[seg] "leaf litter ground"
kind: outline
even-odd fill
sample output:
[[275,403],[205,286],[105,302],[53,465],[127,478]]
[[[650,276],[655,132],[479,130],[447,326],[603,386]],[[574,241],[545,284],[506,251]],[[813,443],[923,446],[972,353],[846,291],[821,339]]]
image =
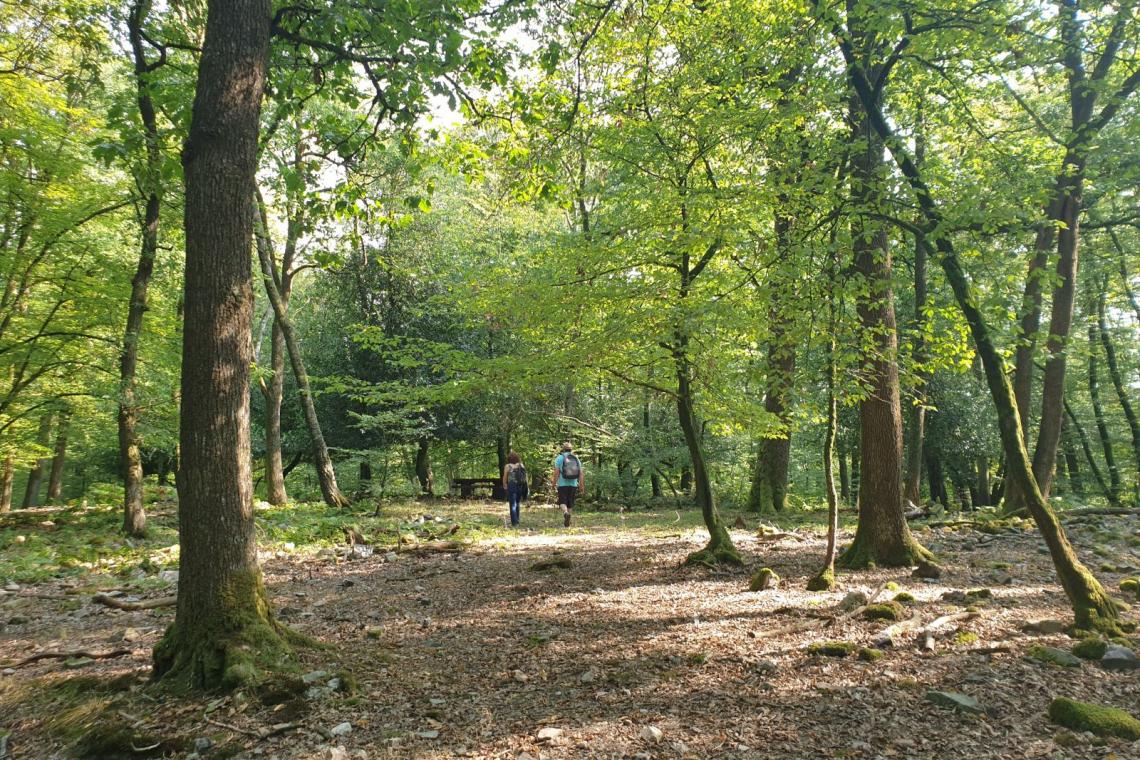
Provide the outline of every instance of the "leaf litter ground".
[[[913,578],[905,569],[841,574],[839,591],[819,594],[802,590],[822,555],[823,536],[806,528],[764,537],[743,528],[732,535],[752,567],[770,566],[783,579],[776,590],[747,592],[749,569],[721,572],[680,566],[684,557],[704,542],[703,532],[668,512],[628,521],[583,512],[568,531],[555,507],[528,509],[524,530],[484,530],[474,542],[425,540],[345,558],[345,549],[267,553],[262,564],[279,618],[328,646],[300,652],[309,695],[267,705],[253,693],[180,699],[146,687],[150,651],[173,615],[171,608],[130,612],[89,604],[76,580],[24,584],[0,597],[0,660],[15,661],[50,650],[131,651],[129,656],[103,660],[43,660],[6,671],[0,679],[0,730],[12,758],[74,757],[82,733],[110,716],[130,727],[138,738],[125,756],[188,756],[197,746],[203,757],[324,758],[641,758],[1140,757],[1140,744],[1073,734],[1047,722],[1048,701],[1059,695],[1140,712],[1140,671],[1108,672],[1089,662],[1075,668],[1043,664],[1025,657],[1032,645],[1072,646],[1066,634],[1024,632],[1026,621],[1071,619],[1037,533],[1014,526],[993,535],[962,527],[923,530],[919,538],[937,552],[947,571],[936,583]],[[1140,521],[1134,516],[1099,517],[1068,524],[1087,562],[1106,561],[1099,577],[1113,588],[1140,565]],[[877,661],[816,656],[806,650],[814,642],[836,639],[867,647],[891,622],[841,614],[838,606],[851,591],[886,600],[905,590],[916,599],[904,605],[914,622]],[[415,506],[432,514],[418,536],[439,539],[451,524],[499,521],[498,504],[437,502]],[[977,603],[979,616],[940,629],[933,653],[919,650],[918,627],[961,610]],[[961,713],[926,701],[930,689],[977,698],[985,715]],[[167,595],[170,589],[152,589],[143,598]],[[962,593],[987,588],[991,599]]]

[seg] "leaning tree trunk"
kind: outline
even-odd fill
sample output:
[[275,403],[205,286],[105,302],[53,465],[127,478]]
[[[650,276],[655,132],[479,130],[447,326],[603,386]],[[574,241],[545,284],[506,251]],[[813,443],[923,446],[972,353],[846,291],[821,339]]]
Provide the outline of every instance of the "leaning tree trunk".
[[[1073,607],[1076,625],[1079,629],[1096,629],[1111,633],[1119,632],[1119,608],[1092,574],[1079,560],[1056,515],[1037,487],[1023,437],[1017,408],[1003,358],[992,342],[987,324],[979,306],[982,302],[963,271],[951,239],[944,234],[934,238],[941,265],[972,335],[984,369],[987,383],[998,415],[999,430],[1006,458],[1007,475],[1027,497],[1027,507],[1048,547],[1061,584]],[[865,71],[858,67],[848,43],[841,41],[849,77],[878,135],[889,144],[897,165],[912,188],[927,224],[933,229],[944,228],[941,214],[923,178],[883,115]]]
[[1066,399],[1065,408],[1068,422],[1076,432],[1090,470],[1101,492],[1112,507],[1120,507],[1118,494],[1113,492],[1110,486],[1105,480],[1093,454],[1092,447],[1086,432]]
[[[912,536],[902,510],[902,433],[895,316],[891,286],[891,258],[885,226],[862,216],[856,218],[853,231],[855,269],[862,278],[866,292],[859,297],[856,305],[865,344],[871,343],[860,360],[865,371],[866,395],[860,403],[861,483],[859,497],[859,518],[854,540],[840,559],[840,565],[850,568],[866,567],[872,564],[884,566],[907,566],[932,557]],[[878,204],[881,194],[879,186],[883,160],[883,143],[872,130],[862,107],[856,99],[852,104],[852,117],[857,129],[853,138],[865,146],[852,159],[852,191],[855,207],[865,213]]]
[[12,505],[12,489],[14,477],[14,460],[12,456],[6,456],[0,466],[0,513],[6,513],[11,511]]
[[154,676],[193,688],[232,688],[256,679],[259,667],[276,667],[290,654],[281,629],[272,617],[257,557],[250,462],[249,385],[252,358],[251,325],[253,300],[250,261],[260,110],[268,66],[270,3],[265,0],[210,0],[189,135],[182,154],[185,182],[185,322],[182,357],[179,489],[180,571],[175,621],[154,651]]
[[[41,489],[44,472],[49,460],[45,458],[37,458],[30,470],[26,484],[24,497],[22,505],[25,508],[39,506],[40,500],[39,494]],[[52,423],[52,415],[49,411],[41,416],[37,436],[37,442],[41,448],[46,449],[50,442],[50,435]]]
[[350,502],[339,490],[333,465],[320,425],[298,342],[279,289],[271,251],[264,205],[259,200],[253,208],[253,217],[257,230],[257,251],[266,292],[274,312],[276,325],[281,329],[292,368],[305,420],[312,443],[312,450],[319,483],[324,500],[328,506],[335,508],[347,507]]
[[47,495],[48,502],[55,503],[61,498],[63,473],[66,458],[70,420],[70,414],[65,411],[60,413],[58,425],[56,444],[51,464]]
[[[1106,302],[1108,282],[1107,277],[1103,281],[1097,307],[1097,324],[1099,336],[1110,378],[1130,430],[1133,455],[1136,468],[1136,474],[1140,476],[1140,423],[1129,399],[1129,389],[1125,388],[1124,381],[1116,359],[1115,349],[1108,331],[1106,316]],[[1140,479],[1137,479],[1138,487],[1140,487]]]
[[148,290],[157,255],[162,183],[162,158],[158,132],[156,112],[151,95],[151,70],[146,54],[143,26],[151,6],[150,0],[135,0],[128,13],[128,35],[132,52],[138,111],[142,122],[145,147],[145,163],[140,185],[145,196],[139,257],[132,283],[119,365],[118,437],[120,469],[124,484],[123,518],[122,531],[129,536],[140,537],[146,533],[146,517],[144,508],[143,470],[138,431],[139,411],[135,378],[138,361],[138,350],[147,303]]

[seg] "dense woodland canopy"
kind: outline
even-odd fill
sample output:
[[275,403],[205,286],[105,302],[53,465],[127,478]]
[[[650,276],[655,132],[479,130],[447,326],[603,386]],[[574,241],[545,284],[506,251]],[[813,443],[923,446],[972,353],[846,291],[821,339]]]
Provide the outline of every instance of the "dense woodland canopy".
[[456,477],[498,477],[511,449],[529,465],[535,492],[544,492],[558,443],[572,439],[589,473],[584,507],[633,509],[660,504],[700,510],[709,542],[688,560],[709,565],[741,563],[720,508],[776,513],[830,506],[859,515],[855,540],[836,557],[820,558],[822,589],[833,583],[832,569],[936,563],[908,528],[907,512],[991,508],[1031,516],[1041,531],[1080,628],[1119,632],[1119,608],[1076,555],[1054,513],[1071,506],[1129,509],[1140,501],[1140,94],[1140,6],[1133,2],[628,1],[535,3],[462,0],[165,3],[41,0],[0,6],[0,512],[46,504],[120,502],[125,533],[146,534],[145,489],[178,483],[182,549],[177,621],[155,654],[155,668],[198,685],[238,684],[253,673],[242,645],[284,652],[294,636],[271,617],[257,567],[252,505],[323,501],[349,516],[400,497],[445,494]]

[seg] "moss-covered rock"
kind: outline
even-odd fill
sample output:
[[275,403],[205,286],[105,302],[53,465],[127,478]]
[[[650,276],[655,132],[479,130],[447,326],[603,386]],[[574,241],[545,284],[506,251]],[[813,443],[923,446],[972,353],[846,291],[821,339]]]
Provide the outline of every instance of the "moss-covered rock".
[[987,588],[981,588],[977,589],[971,589],[966,591],[965,594],[966,599],[975,603],[982,600],[990,600],[993,598],[993,594],[991,590]]
[[834,570],[830,568],[825,568],[807,581],[806,588],[809,591],[829,591],[835,589],[836,583]]
[[778,586],[780,579],[778,575],[769,568],[765,567],[760,569],[753,575],[748,589],[753,592],[773,589]]
[[863,614],[864,618],[868,620],[886,620],[897,621],[906,617],[906,612],[904,607],[897,601],[891,600],[892,601],[881,602],[868,605]]
[[1099,736],[1113,736],[1128,740],[1140,740],[1140,721],[1125,711],[1115,708],[1101,706],[1061,697],[1053,698],[1048,710],[1049,719],[1059,725],[1078,731],[1089,731]]
[[1125,593],[1134,595],[1140,600],[1140,578],[1128,578],[1121,581],[1119,585],[1120,590]]
[[969,631],[958,631],[955,635],[953,640],[955,644],[964,646],[976,643],[981,639],[976,633]]
[[905,591],[901,591],[893,597],[893,601],[901,603],[914,603],[917,599],[910,593]]
[[885,654],[882,650],[870,647],[864,647],[859,650],[859,659],[868,662],[874,662],[883,658]]
[[928,560],[923,560],[918,563],[912,574],[913,577],[935,579],[940,579],[943,573],[943,568],[935,562]]
[[1097,637],[1086,637],[1072,647],[1072,653],[1078,657],[1088,660],[1098,660],[1103,657],[1107,649],[1107,643],[1103,640]]
[[894,581],[889,581],[884,586],[885,590],[892,591],[897,591],[901,588],[898,583]]
[[1080,667],[1081,660],[1068,652],[1058,648],[1039,645],[1032,646],[1028,653],[1029,657],[1040,662],[1054,664],[1066,667]]
[[809,654],[820,656],[839,657],[847,657],[859,648],[853,643],[844,641],[821,641],[811,644],[807,649]]

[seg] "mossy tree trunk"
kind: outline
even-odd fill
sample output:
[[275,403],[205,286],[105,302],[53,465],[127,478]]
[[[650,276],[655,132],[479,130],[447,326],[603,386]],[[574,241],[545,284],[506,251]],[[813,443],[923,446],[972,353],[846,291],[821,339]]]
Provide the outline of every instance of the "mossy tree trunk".
[[189,134],[184,150],[186,259],[184,291],[185,321],[182,358],[179,491],[180,569],[176,618],[154,651],[154,677],[191,688],[231,688],[256,678],[258,666],[273,666],[289,655],[286,643],[270,612],[257,557],[250,464],[249,392],[253,295],[250,262],[260,111],[268,63],[270,4],[265,0],[210,0]]
[[11,511],[12,505],[12,492],[14,476],[14,460],[12,456],[6,456],[0,466],[0,513],[6,513]]
[[287,305],[281,294],[282,281],[276,270],[268,230],[267,218],[264,205],[259,198],[253,208],[253,217],[257,232],[257,253],[261,268],[264,286],[275,316],[275,326],[280,328],[293,372],[306,424],[312,444],[312,452],[319,485],[325,503],[332,508],[346,508],[350,502],[340,491],[328,447],[323,435],[299,344],[287,312]]
[[848,77],[865,108],[872,126],[891,150],[897,165],[912,188],[929,229],[944,231],[933,239],[941,265],[974,340],[998,416],[999,431],[1006,458],[1007,478],[1017,482],[1019,488],[1027,497],[1027,507],[1049,549],[1060,583],[1071,603],[1077,628],[1119,632],[1119,609],[1089,570],[1080,562],[1057,517],[1037,486],[1022,434],[1021,423],[1004,360],[993,344],[987,324],[979,306],[981,302],[963,271],[952,241],[945,232],[941,214],[920,172],[884,117],[866,72],[858,63],[850,43],[839,32],[837,39],[847,65]]

